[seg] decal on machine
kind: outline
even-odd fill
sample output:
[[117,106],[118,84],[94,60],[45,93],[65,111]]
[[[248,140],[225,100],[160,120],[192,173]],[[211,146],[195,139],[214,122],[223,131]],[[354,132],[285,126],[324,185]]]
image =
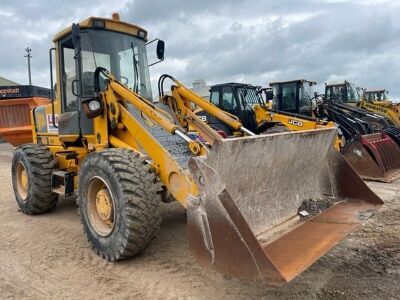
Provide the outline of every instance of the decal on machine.
[[387,109],[386,109],[376,106],[366,103],[365,105],[366,107],[371,109],[376,110],[383,113],[387,113]]
[[47,132],[52,133],[58,133],[58,114],[54,114],[55,124],[53,122],[53,115],[51,114],[47,114],[46,117],[47,128]]
[[300,127],[303,127],[303,122],[295,119],[289,119],[288,122],[289,124]]
[[206,122],[207,122],[207,116],[205,115],[199,115],[198,117],[201,121]]

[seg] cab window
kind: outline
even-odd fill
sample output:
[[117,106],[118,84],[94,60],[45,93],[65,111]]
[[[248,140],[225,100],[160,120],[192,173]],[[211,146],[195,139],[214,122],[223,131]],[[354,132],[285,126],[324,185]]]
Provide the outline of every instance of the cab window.
[[73,93],[73,85],[77,79],[77,74],[75,60],[75,51],[73,46],[71,40],[67,40],[62,46],[63,65],[62,68],[63,73],[62,82],[62,91],[64,99],[63,104],[64,102],[64,108],[63,106],[64,111],[77,111],[77,97]]
[[222,109],[227,110],[234,110],[237,108],[237,104],[234,97],[232,87],[228,86],[230,87],[223,87],[222,90]]
[[296,99],[297,83],[291,83],[289,84],[283,85],[282,90],[282,109],[283,111],[292,112],[296,112]]
[[213,104],[219,107],[220,105],[219,100],[220,92],[217,90],[215,90],[211,92],[210,101]]

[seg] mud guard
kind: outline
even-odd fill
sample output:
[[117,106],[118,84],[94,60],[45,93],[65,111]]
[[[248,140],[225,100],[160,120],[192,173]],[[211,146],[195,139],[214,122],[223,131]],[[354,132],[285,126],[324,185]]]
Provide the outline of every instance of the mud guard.
[[[221,140],[213,148],[207,157],[192,158],[189,162],[189,169],[199,189],[199,196],[188,198],[188,234],[191,250],[200,263],[223,273],[228,274],[244,279],[260,279],[272,285],[278,286],[287,283],[307,268],[376,211],[383,201],[371,191],[342,156],[332,147],[336,134],[336,129],[330,128],[312,131],[272,134],[271,135]],[[333,206],[312,218],[302,221],[297,213],[304,199],[319,199],[323,194],[327,194],[336,201]]]

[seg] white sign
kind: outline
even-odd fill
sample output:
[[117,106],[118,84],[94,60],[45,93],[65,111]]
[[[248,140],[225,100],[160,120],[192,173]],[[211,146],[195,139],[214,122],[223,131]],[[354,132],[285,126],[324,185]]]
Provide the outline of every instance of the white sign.
[[53,121],[53,116],[52,114],[48,114],[46,115],[47,131],[49,133],[58,133],[58,114],[56,114],[54,115],[55,123],[56,126],[54,126]]

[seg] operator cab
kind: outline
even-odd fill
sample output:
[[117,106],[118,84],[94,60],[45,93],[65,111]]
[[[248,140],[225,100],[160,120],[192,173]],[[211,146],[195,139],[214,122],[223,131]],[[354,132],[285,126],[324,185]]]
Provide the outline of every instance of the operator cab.
[[[254,105],[266,105],[261,95],[260,88],[249,84],[237,83],[225,83],[212,86],[210,90],[210,102],[225,111],[235,116],[240,120],[244,127],[250,130],[250,131],[258,133],[260,129],[256,122],[253,109]],[[208,124],[217,129],[222,130],[229,136],[233,134],[232,130],[226,125],[205,111],[202,111],[197,114],[203,119],[208,122]]]
[[298,80],[284,81],[277,82],[273,82],[269,84],[273,91],[273,98],[272,109],[278,111],[305,116],[312,117],[312,101],[314,93],[313,88],[316,82],[310,81],[303,79]]
[[345,82],[329,84],[325,84],[325,100],[340,103],[355,103],[359,102],[360,98],[360,88],[355,86],[354,84],[347,81],[343,81]]
[[[150,101],[152,97],[146,47],[147,43],[147,32],[140,27],[120,21],[118,14],[114,14],[112,19],[91,17],[57,34],[54,39],[55,47],[50,50],[50,66],[52,66],[52,51],[55,51],[55,58],[58,62],[57,87],[56,95],[60,98],[53,102],[52,109],[53,125],[53,132],[58,132],[61,141],[65,143],[80,143],[80,137],[93,135],[93,121],[87,117],[83,111],[82,102],[89,101],[97,96],[95,81],[97,81],[97,86],[100,91],[105,88],[105,79],[100,76],[95,80],[95,72],[98,67],[104,68],[112,73],[118,81]],[[162,61],[164,52],[164,42],[157,39],[157,57]]]
[[382,89],[380,90],[367,90],[364,92],[365,100],[370,102],[388,101],[388,91],[384,90],[386,89]]

